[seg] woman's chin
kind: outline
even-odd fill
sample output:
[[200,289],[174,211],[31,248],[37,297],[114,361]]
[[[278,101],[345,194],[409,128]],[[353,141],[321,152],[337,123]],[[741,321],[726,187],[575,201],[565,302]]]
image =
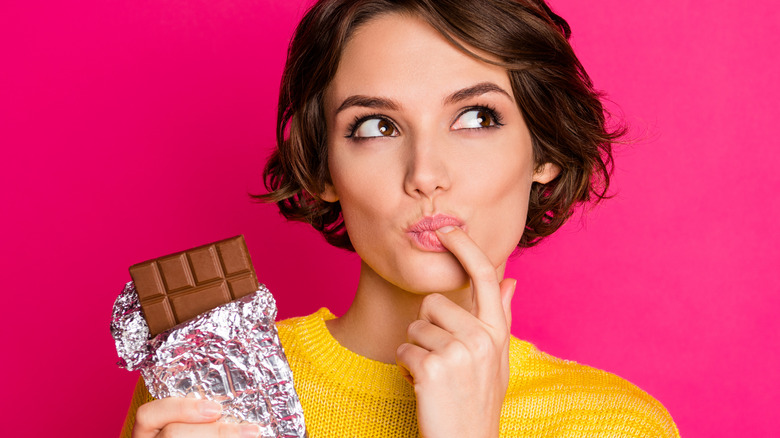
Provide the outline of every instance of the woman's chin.
[[[413,251],[375,257],[363,261],[361,270],[365,270],[361,275],[368,279],[365,287],[376,281],[385,283],[390,286],[413,294],[423,295],[433,293],[441,293],[446,294],[457,291],[462,291],[470,286],[470,278],[459,261],[452,253],[412,250]],[[378,282],[373,284],[381,288]]]
[[395,284],[408,292],[415,294],[446,293],[462,290],[470,286],[470,278],[457,260],[450,255],[451,260],[445,262],[431,263],[426,266],[422,266],[418,265],[404,271],[403,279]]

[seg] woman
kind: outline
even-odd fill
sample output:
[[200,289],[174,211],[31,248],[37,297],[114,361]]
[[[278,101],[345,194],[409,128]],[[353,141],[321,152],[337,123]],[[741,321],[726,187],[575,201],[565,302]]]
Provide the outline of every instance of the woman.
[[[350,310],[337,319],[326,308],[310,316],[280,322],[277,327],[294,373],[310,436],[419,436],[429,437],[562,436],[677,436],[677,429],[662,405],[631,384],[609,373],[551,357],[510,336],[511,301],[516,281],[503,278],[506,260],[518,248],[529,247],[556,230],[569,216],[575,204],[604,197],[608,184],[612,142],[620,134],[606,129],[603,109],[587,75],[568,44],[569,26],[540,0],[466,2],[423,0],[323,0],[304,16],[291,45],[281,88],[276,151],[266,167],[267,200],[276,201],[286,218],[310,222],[332,245],[356,251],[362,260],[359,282]],[[257,436],[255,426],[215,423],[220,408],[211,402],[183,399],[152,400],[134,411],[149,396],[139,384],[125,430],[128,436],[135,417],[134,437],[173,436]]]

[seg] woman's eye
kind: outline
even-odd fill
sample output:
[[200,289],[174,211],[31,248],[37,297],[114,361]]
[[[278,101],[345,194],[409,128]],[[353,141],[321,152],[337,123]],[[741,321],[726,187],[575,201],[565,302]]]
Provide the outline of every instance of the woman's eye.
[[486,109],[472,109],[461,114],[452,127],[453,130],[464,129],[475,129],[492,127],[500,125],[494,114],[490,111]]
[[397,129],[395,127],[391,122],[385,119],[377,118],[373,118],[362,121],[353,131],[352,137],[364,138],[379,137],[393,137],[398,135]]

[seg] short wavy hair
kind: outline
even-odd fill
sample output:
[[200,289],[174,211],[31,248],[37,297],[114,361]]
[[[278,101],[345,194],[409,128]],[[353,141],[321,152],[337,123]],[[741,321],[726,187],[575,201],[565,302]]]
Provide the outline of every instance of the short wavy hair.
[[[482,0],[475,2],[460,0],[320,0],[308,11],[299,24],[290,43],[280,89],[276,133],[277,145],[265,167],[263,178],[268,193],[254,196],[258,201],[275,202],[286,219],[310,223],[332,245],[354,251],[345,227],[339,202],[329,203],[317,197],[331,182],[328,167],[327,131],[323,106],[325,91],[337,71],[342,51],[356,29],[373,18],[386,13],[412,14],[426,21],[453,44],[469,56],[506,68],[516,101],[531,135],[534,161],[537,168],[545,163],[553,163],[562,169],[557,177],[546,184],[532,183],[524,235],[518,243],[519,248],[531,247],[555,231],[571,216],[577,205],[590,201],[597,202],[606,197],[613,165],[612,145],[623,133],[623,128],[609,128],[601,97],[569,44],[570,26],[542,0]],[[492,57],[488,59],[470,50],[466,45]]]

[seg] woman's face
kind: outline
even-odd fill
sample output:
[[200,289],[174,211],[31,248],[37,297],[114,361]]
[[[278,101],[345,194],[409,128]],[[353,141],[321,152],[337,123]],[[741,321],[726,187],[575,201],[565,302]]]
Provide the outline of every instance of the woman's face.
[[555,175],[550,168],[535,175],[530,134],[517,107],[506,70],[474,59],[454,47],[424,21],[405,15],[389,14],[373,19],[358,29],[346,45],[335,77],[326,92],[325,109],[328,129],[329,165],[332,183],[321,196],[327,201],[340,201],[348,234],[355,249],[365,264],[388,282],[413,293],[445,292],[468,287],[468,278],[458,261],[442,247],[432,230],[449,224],[462,227],[500,271],[523,234],[532,180],[546,182]]

